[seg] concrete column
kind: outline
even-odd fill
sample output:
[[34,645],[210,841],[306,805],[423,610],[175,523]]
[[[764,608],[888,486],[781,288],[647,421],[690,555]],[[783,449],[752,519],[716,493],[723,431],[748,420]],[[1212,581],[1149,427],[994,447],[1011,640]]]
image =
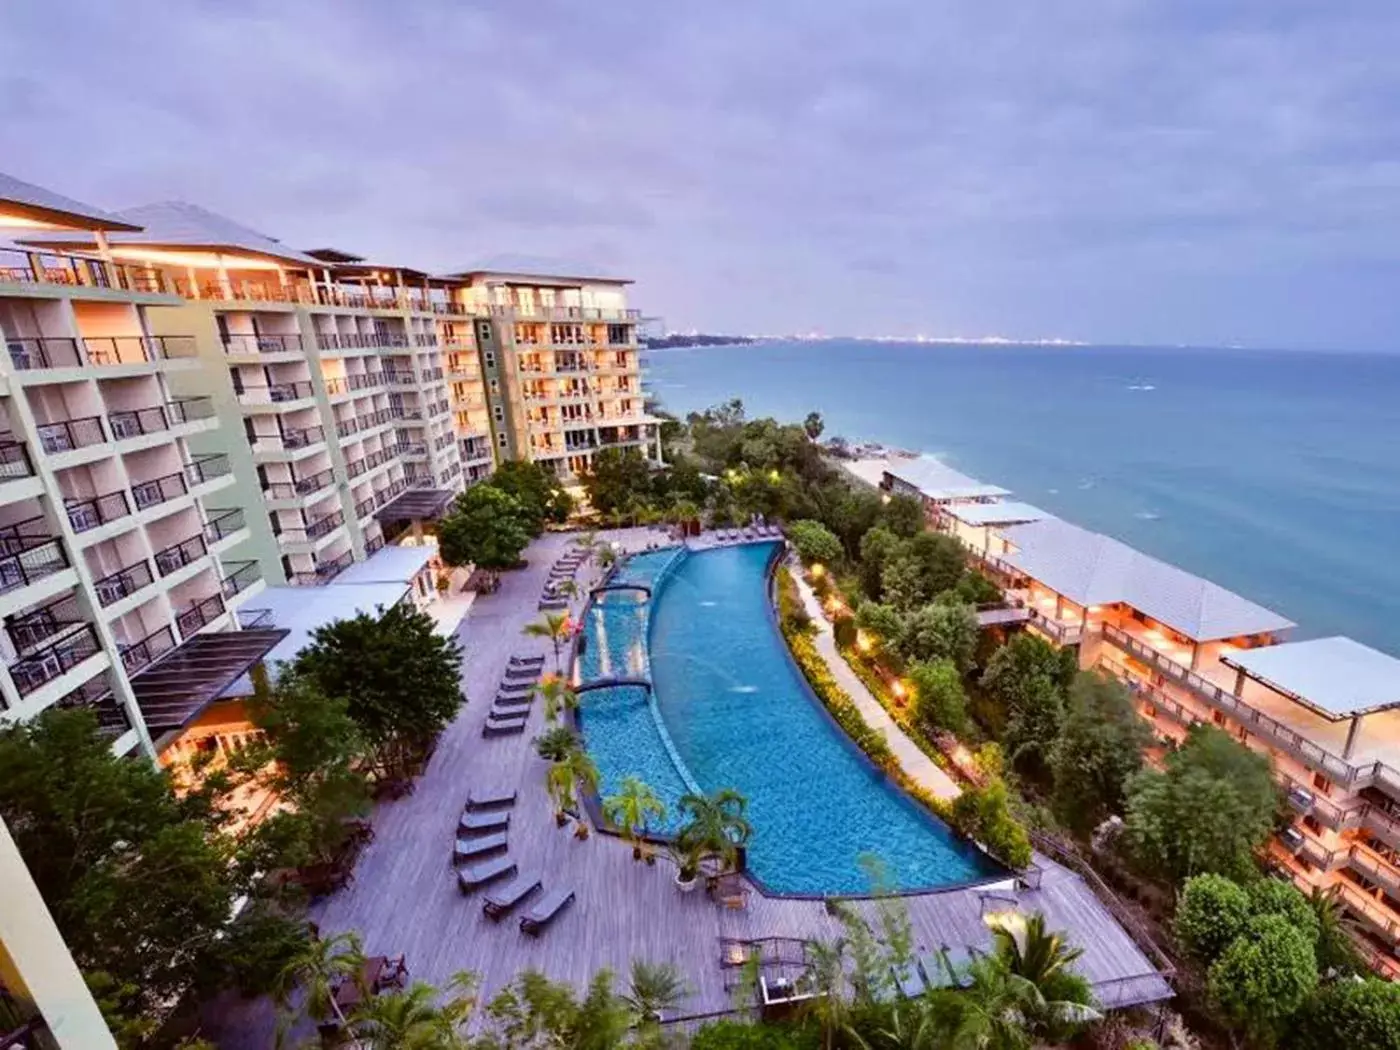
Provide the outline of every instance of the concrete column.
[[1199,644],[1193,641],[1191,647],[1191,652],[1190,669],[1194,671],[1198,669],[1200,653],[1200,648]]
[[1343,758],[1350,760],[1352,757],[1355,744],[1358,733],[1362,720],[1362,716],[1353,716],[1349,724],[1346,742],[1344,749]]
[[221,290],[225,299],[233,299],[231,282],[227,270],[224,258],[221,253],[217,257],[217,269],[219,280]]
[[1246,676],[1242,669],[1236,668],[1235,682],[1234,684],[1233,695],[1237,697],[1242,697],[1243,688]]
[[59,1050],[116,1050],[116,1044],[6,826],[0,820],[0,882],[6,889],[0,897],[0,981],[16,998],[32,1004],[42,1016]]

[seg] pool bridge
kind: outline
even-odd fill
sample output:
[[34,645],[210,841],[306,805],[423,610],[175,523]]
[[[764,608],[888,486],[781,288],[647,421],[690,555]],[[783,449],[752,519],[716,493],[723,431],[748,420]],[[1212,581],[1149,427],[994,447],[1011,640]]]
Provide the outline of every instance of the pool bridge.
[[635,687],[644,689],[649,693],[652,688],[651,682],[647,679],[639,677],[624,677],[611,677],[596,679],[580,684],[573,689],[576,694],[580,694],[598,689],[620,687]]
[[641,582],[632,582],[620,581],[605,583],[591,590],[591,596],[596,597],[604,593],[619,591],[638,591],[642,593],[649,599],[652,595],[652,586]]

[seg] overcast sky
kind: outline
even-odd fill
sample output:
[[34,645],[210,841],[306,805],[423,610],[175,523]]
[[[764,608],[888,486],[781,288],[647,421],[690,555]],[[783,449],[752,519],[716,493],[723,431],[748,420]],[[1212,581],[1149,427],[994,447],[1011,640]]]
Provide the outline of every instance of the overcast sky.
[[233,3],[151,0],[6,0],[0,4],[0,170],[110,209],[177,197],[201,203],[299,247],[331,246],[438,271],[509,256],[636,277],[636,303],[678,330],[1061,337],[1085,340],[1400,349],[1400,4],[1392,0],[964,0],[739,2],[663,0],[239,0]]

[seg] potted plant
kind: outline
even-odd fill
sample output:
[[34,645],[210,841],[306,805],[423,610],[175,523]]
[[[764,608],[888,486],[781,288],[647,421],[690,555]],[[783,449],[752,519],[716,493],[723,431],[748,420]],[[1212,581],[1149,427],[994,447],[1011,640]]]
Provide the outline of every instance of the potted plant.
[[704,857],[714,856],[720,859],[721,871],[737,869],[740,849],[746,844],[752,833],[752,828],[745,816],[747,800],[734,789],[722,789],[709,795],[687,794],[679,800],[678,807],[685,821],[677,833],[676,844],[681,850],[695,858],[697,866]]
[[700,861],[698,853],[693,850],[684,849],[672,842],[668,849],[668,855],[678,868],[675,877],[675,884],[682,893],[691,893],[699,883]]
[[646,860],[654,864],[654,857],[649,858],[645,835],[650,819],[654,818],[659,822],[665,817],[665,806],[652,788],[635,775],[624,778],[618,793],[603,800],[603,812],[606,819],[618,828],[623,837],[631,843],[634,860]]

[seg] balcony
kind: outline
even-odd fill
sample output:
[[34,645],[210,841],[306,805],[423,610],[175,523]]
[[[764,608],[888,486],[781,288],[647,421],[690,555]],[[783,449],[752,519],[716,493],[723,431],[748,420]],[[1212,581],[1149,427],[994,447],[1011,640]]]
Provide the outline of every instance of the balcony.
[[112,739],[117,739],[133,727],[125,707],[113,695],[106,673],[102,673],[60,698],[53,706],[66,709],[87,709],[93,711],[97,717],[100,732]]
[[208,397],[185,397],[169,402],[163,407],[169,426],[173,427],[183,424],[214,418],[215,411],[212,399]]
[[36,423],[36,433],[39,439],[41,449],[47,454],[57,454],[108,442],[108,438],[100,416],[92,416],[57,422]]
[[133,502],[138,510],[145,510],[185,495],[189,491],[185,473],[180,471],[147,481],[132,483]]
[[84,624],[81,628],[9,665],[10,674],[20,695],[27,696],[102,650],[92,625]]
[[159,271],[145,266],[108,262],[97,258],[48,251],[5,249],[0,251],[0,283],[38,284],[96,288],[155,294],[171,292]]
[[206,542],[202,533],[189,537],[185,540],[167,547],[155,553],[153,560],[161,577],[167,576],[197,562],[206,556],[208,551]]
[[361,428],[361,422],[359,418],[355,417],[350,417],[343,420],[338,420],[336,424],[336,428],[339,435],[343,438],[348,437],[358,432]]
[[231,464],[226,454],[216,453],[197,457],[184,467],[184,475],[189,486],[195,487],[231,474]]
[[94,582],[94,590],[101,606],[107,607],[133,595],[153,583],[154,578],[149,561],[144,558],[124,568],[99,579]]
[[290,335],[230,334],[222,339],[224,353],[232,355],[250,355],[299,353],[303,351],[302,336],[294,334]]
[[0,529],[0,594],[8,593],[70,567],[62,542],[47,533],[47,525],[41,515]]
[[27,613],[6,618],[5,629],[16,652],[22,654],[77,626],[83,622],[76,594],[69,593]]
[[221,595],[217,593],[194,603],[176,615],[176,624],[182,636],[187,638],[224,614],[225,609]]
[[14,480],[33,476],[34,472],[32,463],[25,444],[12,438],[2,438],[0,442],[0,482],[7,480]]
[[379,386],[383,386],[385,381],[383,375],[377,372],[368,372],[351,374],[326,379],[325,384],[329,396],[342,396]]
[[338,557],[326,562],[317,563],[313,572],[295,572],[289,575],[289,582],[298,586],[314,586],[323,585],[331,581],[353,562],[353,555],[351,551],[346,551]]
[[170,627],[166,625],[159,628],[137,642],[121,646],[120,658],[123,666],[128,675],[134,675],[174,648],[176,644],[174,634]]
[[372,555],[384,547],[386,542],[383,535],[379,534],[368,538],[365,543],[366,555]]
[[150,363],[168,359],[193,358],[198,353],[192,336],[128,336],[92,338],[18,338],[6,340],[13,367],[18,371]]
[[254,433],[251,438],[254,452],[295,451],[307,449],[325,442],[325,432],[321,425],[301,428],[285,427],[280,432],[272,434]]
[[371,516],[377,507],[376,498],[372,495],[357,502],[354,508],[355,516],[357,521],[362,521]]
[[406,457],[419,458],[426,458],[428,451],[426,444],[419,442],[405,442],[398,445],[399,454]]
[[107,416],[108,425],[114,440],[122,440],[167,431],[170,425],[167,415],[162,406],[142,409],[113,412]]
[[386,371],[384,375],[387,382],[393,385],[406,386],[416,386],[418,382],[417,377],[410,371]]
[[228,573],[221,581],[221,590],[225,600],[230,600],[262,578],[259,563],[255,560],[237,562],[225,562],[224,566]]
[[215,544],[246,528],[246,521],[243,509],[235,508],[233,509],[211,511],[212,516],[204,526],[204,535],[207,542],[211,544]]
[[127,516],[131,513],[131,507],[125,492],[118,490],[99,496],[83,500],[65,499],[65,510],[71,526],[75,532],[81,534]]
[[385,488],[375,492],[374,497],[377,508],[381,508],[409,488],[409,481],[404,477],[391,483]]
[[237,390],[240,402],[245,405],[259,405],[280,404],[314,398],[314,388],[308,380],[262,385],[246,385]]

